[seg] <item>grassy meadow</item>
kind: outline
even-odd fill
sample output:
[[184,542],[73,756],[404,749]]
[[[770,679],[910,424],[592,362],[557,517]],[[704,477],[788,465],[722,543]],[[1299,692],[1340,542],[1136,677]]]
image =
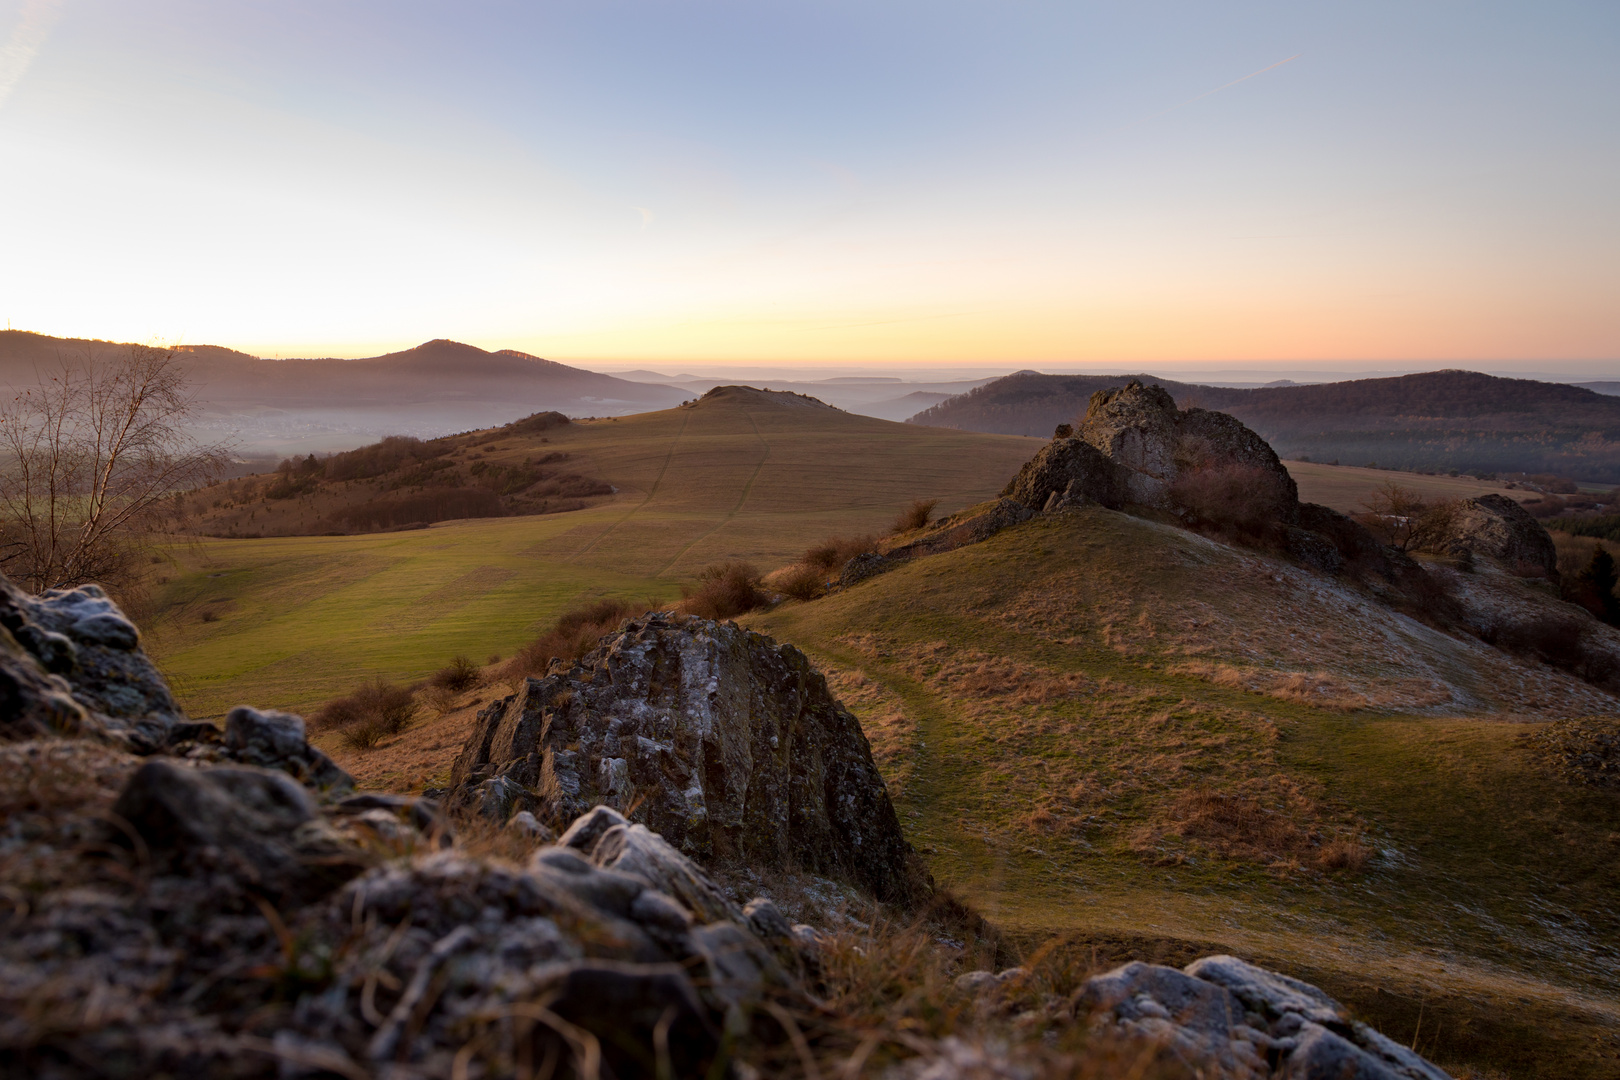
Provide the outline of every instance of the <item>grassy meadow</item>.
[[[1333,607],[1289,606],[1293,568],[1260,555],[1229,553],[1130,516],[1090,510],[1011,529],[980,545],[921,560],[824,599],[747,617],[747,624],[808,650],[861,719],[895,791],[903,823],[937,876],[1030,945],[1057,936],[1074,950],[1177,959],[1228,950],[1321,983],[1396,1038],[1438,1061],[1519,1077],[1613,1076],[1620,1072],[1620,977],[1617,966],[1620,806],[1613,793],[1573,787],[1552,778],[1517,742],[1529,715],[1510,701],[1512,672],[1482,709],[1345,708],[1341,694],[1298,693],[1299,683],[1222,679],[1252,643],[1248,664],[1364,688],[1376,679],[1378,636],[1326,642],[1345,655],[1313,670],[1310,635]],[[1432,657],[1425,671],[1442,680],[1448,668]]]
[[[193,716],[217,716],[239,703],[307,711],[369,677],[415,680],[460,652],[479,660],[514,650],[577,601],[609,596],[670,600],[707,563],[743,558],[769,570],[827,535],[879,532],[915,497],[939,498],[943,512],[992,496],[1040,444],[1037,440],[916,427],[847,414],[791,396],[738,391],[707,397],[692,406],[547,430],[545,450],[566,450],[574,467],[619,489],[610,502],[573,513],[446,522],[429,528],[367,535],[191,540],[169,546],[140,613],[148,645]],[[493,464],[535,452],[540,439],[497,435],[482,450]]]

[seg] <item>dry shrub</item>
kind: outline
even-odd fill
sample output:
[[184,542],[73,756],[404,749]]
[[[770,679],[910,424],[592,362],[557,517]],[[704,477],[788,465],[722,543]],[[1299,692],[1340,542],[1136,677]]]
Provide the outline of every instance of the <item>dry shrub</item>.
[[898,514],[891,526],[891,533],[898,534],[922,528],[928,524],[939,501],[938,499],[916,499]]
[[552,629],[529,644],[517,650],[501,671],[501,677],[509,682],[543,674],[554,658],[569,662],[579,659],[596,647],[602,637],[612,632],[628,618],[657,607],[656,600],[637,602],[620,598],[609,598],[563,612]]
[[1282,479],[1268,470],[1253,466],[1226,465],[1203,468],[1183,473],[1170,488],[1172,503],[1192,513],[1194,526],[1226,539],[1252,543],[1270,541],[1290,506],[1290,496]]
[[331,700],[315,714],[311,725],[317,730],[338,730],[345,745],[358,750],[373,747],[385,736],[400,733],[416,714],[417,705],[410,689],[378,679],[361,687],[349,695]]
[[808,549],[799,560],[804,564],[828,572],[838,570],[857,555],[873,550],[877,543],[871,535],[862,537],[830,538]]
[[698,573],[698,584],[693,587],[683,587],[683,600],[679,606],[683,612],[712,620],[729,619],[766,605],[770,599],[761,589],[762,581],[759,571],[752,565],[740,560],[708,566]]
[[464,655],[457,655],[451,660],[450,664],[434,673],[429,679],[430,685],[455,692],[460,692],[470,689],[479,682],[481,674],[480,668],[471,658]]
[[816,567],[802,563],[797,563],[775,570],[764,580],[767,586],[797,600],[807,600],[814,599],[825,591],[827,573]]
[[454,710],[457,696],[456,692],[443,687],[430,684],[418,692],[417,696],[421,703],[436,715],[442,716]]
[[344,746],[352,750],[361,751],[373,748],[389,733],[383,723],[375,718],[367,718],[350,724],[340,730],[339,737]]

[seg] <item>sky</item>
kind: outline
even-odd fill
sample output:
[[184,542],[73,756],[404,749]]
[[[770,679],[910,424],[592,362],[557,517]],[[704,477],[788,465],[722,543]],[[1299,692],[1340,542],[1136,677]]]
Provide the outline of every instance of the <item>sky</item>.
[[674,370],[752,363],[878,371],[1125,366],[1259,370],[1472,368],[1620,376],[1620,3],[1378,1],[1290,3],[618,0],[430,3],[413,0],[0,0],[0,315],[11,327],[64,336],[220,344],[267,356],[368,356],[443,337],[595,367]]

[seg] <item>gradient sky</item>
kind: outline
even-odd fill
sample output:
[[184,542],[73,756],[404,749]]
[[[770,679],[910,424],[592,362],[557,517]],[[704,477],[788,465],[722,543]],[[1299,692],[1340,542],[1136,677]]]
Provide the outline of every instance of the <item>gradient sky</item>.
[[408,0],[0,0],[0,320],[48,334],[224,344],[265,355],[368,355],[442,336],[602,367],[754,362],[1062,366],[1098,364],[1472,366],[1620,374],[1620,3],[1299,2],[1269,4],[1024,2],[412,2]]

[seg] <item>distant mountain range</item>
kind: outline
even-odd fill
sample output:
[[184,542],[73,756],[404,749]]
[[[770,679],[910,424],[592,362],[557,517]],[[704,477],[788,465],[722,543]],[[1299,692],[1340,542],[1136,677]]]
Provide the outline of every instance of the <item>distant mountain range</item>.
[[[573,416],[615,416],[668,407],[693,396],[688,390],[595,373],[511,350],[492,352],[441,338],[401,352],[363,359],[264,359],[218,346],[186,346],[180,350],[206,409],[197,430],[205,437],[231,436],[244,455],[276,455],[346,449],[391,433],[427,437],[503,424],[538,411],[553,410]],[[0,386],[26,387],[67,358],[90,352],[111,354],[128,347],[111,342],[56,338],[20,331],[0,331]]]
[[1403,376],[1311,385],[1233,388],[1186,384],[1149,375],[1067,376],[1019,372],[942,402],[910,418],[915,423],[1002,434],[1050,435],[1055,426],[1082,417],[1091,394],[1134,378],[1164,386],[1182,407],[1199,406],[1233,414],[1266,438],[1283,457],[1429,471],[1454,469],[1475,473],[1554,473],[1601,483],[1620,483],[1620,398],[1583,387],[1450,370]]

